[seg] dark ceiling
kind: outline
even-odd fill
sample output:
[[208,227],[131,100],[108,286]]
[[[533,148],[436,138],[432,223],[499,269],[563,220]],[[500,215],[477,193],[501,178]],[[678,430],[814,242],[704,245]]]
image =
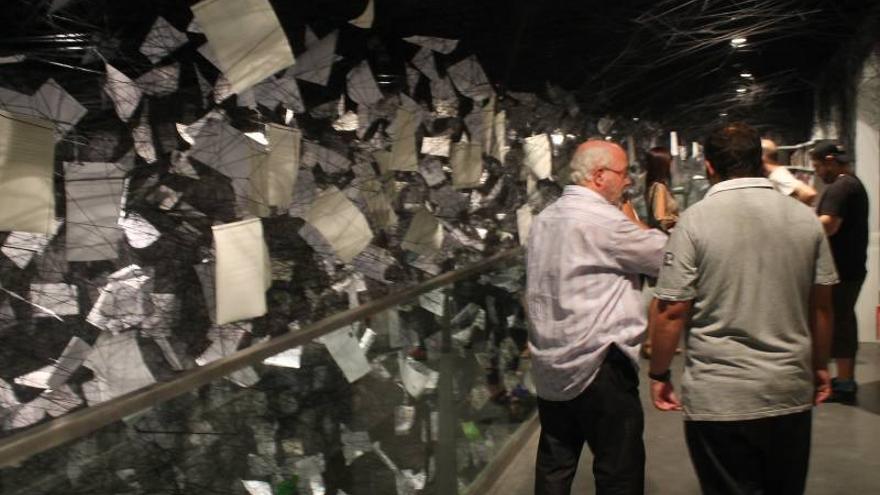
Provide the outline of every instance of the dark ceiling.
[[[341,28],[338,52],[346,58],[335,66],[331,86],[344,80],[346,70],[365,57],[377,72],[400,76],[417,47],[399,40],[415,34],[461,39],[458,50],[439,59],[440,65],[475,52],[500,91],[544,91],[548,82],[574,92],[583,110],[595,115],[607,114],[653,120],[668,128],[697,129],[721,118],[742,118],[791,140],[808,138],[812,121],[815,89],[827,68],[846,51],[876,41],[880,2],[869,0],[603,0],[599,1],[553,0],[376,0],[376,21],[371,31],[347,27],[346,21],[360,14],[366,0],[270,0],[296,51],[301,51],[306,24],[320,35]],[[100,70],[100,61],[92,60],[94,68],[82,62],[82,50],[96,47],[107,58],[130,56],[128,68],[147,70],[146,59],[138,59],[137,46],[158,14],[183,29],[190,21],[189,1],[164,0],[129,2],[110,0],[71,0],[53,16],[46,15],[52,0],[6,0],[3,12],[6,28],[0,35],[0,56],[16,53],[35,53],[57,64],[23,64],[13,70],[31,73],[12,75],[0,65],[0,83],[74,70],[56,65],[60,63]],[[85,36],[61,41],[52,35],[81,32]],[[746,45],[735,49],[729,41],[739,35],[748,39]],[[320,98],[321,88],[305,89]],[[338,94],[338,87],[326,93],[327,99]],[[739,76],[742,72],[754,75],[750,80]]]

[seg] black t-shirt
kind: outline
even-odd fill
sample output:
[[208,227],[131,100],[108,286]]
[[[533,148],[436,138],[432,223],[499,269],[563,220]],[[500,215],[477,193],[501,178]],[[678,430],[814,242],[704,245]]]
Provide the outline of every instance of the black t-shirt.
[[845,280],[857,280],[863,278],[866,274],[866,266],[868,235],[868,198],[865,188],[859,179],[851,175],[845,174],[839,176],[834,182],[827,186],[820,200],[817,211],[819,215],[830,215],[838,217],[842,220],[839,230],[829,238],[830,245],[840,279]]

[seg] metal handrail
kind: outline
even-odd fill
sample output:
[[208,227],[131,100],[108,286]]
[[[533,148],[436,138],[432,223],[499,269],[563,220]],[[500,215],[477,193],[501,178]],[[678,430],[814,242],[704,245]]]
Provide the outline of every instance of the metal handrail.
[[200,367],[186,371],[168,382],[157,383],[91,407],[79,410],[0,441],[0,467],[14,466],[35,455],[84,436],[114,422],[179,396],[217,379],[222,378],[239,369],[257,363],[286,350],[306,343],[337,329],[403,303],[421,294],[489,270],[522,254],[523,248],[513,248],[496,254],[464,268],[439,275],[416,285],[348,310],[330,316],[296,331],[288,333],[254,345]]

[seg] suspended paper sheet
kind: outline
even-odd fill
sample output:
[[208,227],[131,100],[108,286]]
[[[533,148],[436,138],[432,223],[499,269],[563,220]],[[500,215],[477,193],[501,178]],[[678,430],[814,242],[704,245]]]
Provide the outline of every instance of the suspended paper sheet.
[[424,309],[438,316],[443,316],[445,312],[445,303],[446,297],[444,292],[441,288],[419,295],[419,305]]
[[298,85],[294,77],[289,75],[290,69],[281,77],[277,77],[271,76],[253,87],[254,97],[258,103],[270,109],[274,110],[279,104],[298,113],[302,113],[306,111]]
[[124,172],[115,163],[87,162],[80,163],[64,162],[65,184],[67,198],[66,241],[67,261],[90,261],[116,259],[118,255],[118,242],[123,238],[123,231],[118,225],[123,189],[123,180]]
[[551,144],[549,138],[545,133],[532,136],[524,139],[524,163],[529,170],[539,179],[546,179],[550,177],[552,166],[552,161]]
[[348,96],[357,103],[363,105],[372,105],[380,101],[383,96],[374,77],[368,62],[365,60],[349,71],[346,78],[346,88]]
[[372,27],[374,20],[374,0],[368,0],[365,10],[356,18],[349,21],[349,23],[357,27],[364,29],[368,29]]
[[370,245],[359,254],[352,260],[352,264],[356,270],[368,278],[383,283],[391,283],[385,279],[385,274],[388,268],[398,263],[391,253],[384,249],[376,246]]
[[299,169],[300,157],[301,131],[300,130],[269,123],[266,127],[266,137],[269,145],[267,153],[257,157],[250,178],[250,192],[252,211],[256,215],[264,217],[269,216],[272,207],[286,213],[292,203],[295,183]]
[[302,165],[309,167],[316,165],[320,165],[323,171],[328,174],[342,173],[348,171],[351,167],[351,161],[345,156],[335,151],[320,145],[312,141],[303,141]]
[[208,315],[212,322],[216,324],[216,314],[215,263],[211,262],[204,262],[193,266],[193,268],[199,279]]
[[427,136],[422,139],[421,154],[449,157],[450,153],[451,139],[447,136],[429,137]]
[[516,210],[518,234],[520,245],[526,245],[528,240],[528,235],[533,217],[531,207],[527,204]]
[[16,55],[0,57],[0,65],[13,64],[22,62],[26,59],[26,55],[22,54],[18,54],[20,55]]
[[83,404],[83,400],[66,385],[61,385],[60,387],[47,390],[39,395],[37,399],[31,403],[36,408],[42,409],[51,417],[56,418],[61,416],[76,408]]
[[272,75],[294,64],[294,56],[285,34],[268,0],[203,0],[192,7],[195,18],[207,38],[221,70],[229,81],[232,93],[239,93]]
[[142,335],[155,338],[164,337],[171,337],[175,326],[180,309],[180,302],[176,295],[172,293],[150,293],[149,298],[152,308],[152,310],[141,323],[141,331]]
[[418,45],[439,53],[448,54],[455,50],[459,40],[422,36],[411,36],[402,39],[407,42]]
[[366,354],[360,346],[351,326],[346,326],[319,338],[318,341],[324,344],[346,378],[349,383],[353,383],[367,374],[371,371],[371,367],[366,358]]
[[114,333],[119,333],[136,326],[140,325],[147,316],[152,313],[152,305],[149,296],[149,285],[150,279],[138,265],[130,265],[111,274],[105,286],[100,290],[99,295],[86,320],[97,328]]
[[235,321],[263,316],[267,311],[265,293],[271,283],[271,271],[268,250],[264,241],[262,225],[259,219],[255,218],[212,227],[216,257],[215,285],[216,289],[216,323],[220,325]]
[[466,143],[466,141],[452,144],[452,155],[450,159],[452,168],[453,184],[453,188],[460,189],[479,187],[481,184],[481,177],[483,172],[482,149],[482,145],[478,142]]
[[107,332],[102,332],[94,344],[92,352],[88,356],[84,365],[93,371],[95,379],[83,384],[83,391],[89,404],[92,405],[103,402],[155,383],[155,379],[145,363],[137,341],[137,332],[129,332],[114,334]]
[[273,495],[273,490],[271,484],[261,481],[246,480],[242,480],[242,484],[249,495]]
[[301,360],[303,349],[302,345],[281,352],[264,360],[263,364],[272,366],[299,369],[301,366]]
[[[4,88],[0,88],[0,110],[14,114],[35,117],[39,117],[34,104],[32,96]],[[51,119],[47,119],[51,123]]]
[[130,213],[127,217],[120,219],[119,224],[123,231],[129,245],[137,249],[142,249],[150,246],[161,236],[160,232],[148,221],[136,213]]
[[373,225],[377,228],[382,229],[386,229],[397,224],[398,218],[393,208],[390,195],[382,181],[378,179],[369,179],[359,183],[358,188],[365,204]]
[[197,80],[199,86],[201,97],[202,104],[202,108],[207,108],[210,101],[210,97],[214,89],[201,73],[201,72],[194,63],[193,67],[196,74]]
[[76,286],[64,283],[34,283],[30,284],[29,301],[34,307],[34,317],[70,316],[79,314],[78,300],[77,297],[78,292]]
[[169,95],[177,91],[179,86],[180,70],[180,63],[176,63],[165,66],[158,67],[137,78],[136,82],[138,87],[147,95],[160,97]]
[[208,335],[211,345],[198,357],[195,360],[199,366],[203,366],[209,363],[230,355],[237,351],[242,339],[246,333],[250,332],[251,328],[250,324],[237,324],[220,325],[211,328]]
[[25,269],[29,264],[35,255],[39,255],[43,253],[51,241],[57,233],[58,229],[63,222],[58,219],[48,234],[39,234],[24,232],[12,232],[7,237],[0,251],[8,258],[13,261],[18,268]]
[[360,125],[358,114],[351,111],[348,111],[341,115],[332,125],[333,129],[342,132],[348,132],[357,131]]
[[439,160],[435,158],[428,158],[421,161],[419,165],[419,172],[425,180],[429,187],[433,187],[443,183],[446,179],[446,173],[444,170],[444,164]]
[[59,389],[83,363],[92,351],[92,347],[77,337],[72,337],[59,358],[55,363],[23,376],[15,379],[17,384],[34,388],[49,389]]
[[416,152],[416,138],[415,134],[420,122],[420,115],[402,108],[398,108],[393,124],[394,130],[394,136],[392,144],[390,166],[390,170],[403,171],[418,171],[418,160]]
[[420,72],[414,67],[406,66],[405,71],[406,71],[407,91],[411,94],[413,94],[421,76]]
[[442,246],[443,238],[443,231],[442,226],[438,220],[429,211],[422,209],[413,218],[405,236],[401,244],[401,248],[423,255],[433,255],[439,252]]
[[[495,100],[494,96],[489,99],[487,103],[479,109],[482,121],[480,126],[481,132],[479,135],[478,140],[483,144],[483,153],[491,156],[493,145],[493,134],[495,122]],[[476,109],[472,112],[476,114]]]
[[150,59],[154,64],[183,45],[188,41],[186,34],[178,30],[162,17],[158,17],[140,47],[140,52]]
[[479,101],[485,100],[491,97],[493,93],[491,85],[476,56],[472,55],[467,58],[451,66],[446,70],[456,88],[464,95],[474,100]]
[[436,384],[439,377],[438,373],[415,361],[412,358],[406,357],[400,352],[398,362],[400,373],[400,377],[405,389],[412,397],[418,399],[427,389],[436,388]]
[[296,65],[288,72],[298,79],[314,83],[322,86],[326,86],[329,79],[333,64],[341,58],[335,53],[338,36],[338,31],[334,31],[323,38],[310,44],[307,42],[307,51],[299,56]]
[[491,142],[491,148],[488,154],[500,162],[504,163],[508,149],[506,142],[507,131],[506,126],[506,111],[502,111],[494,116],[493,129],[493,135],[494,139]]
[[368,432],[364,431],[351,431],[344,425],[340,425],[340,440],[342,444],[343,455],[345,460],[346,466],[350,466],[353,461],[366,453],[371,452],[373,448]]
[[56,229],[53,184],[54,156],[55,142],[53,136],[54,129],[48,121],[42,119],[12,114],[0,111],[0,231],[21,231],[42,234],[50,234]]
[[337,256],[345,262],[349,262],[369,244],[373,236],[365,217],[346,196],[335,187],[330,187],[318,195],[309,212],[305,215],[304,220],[317,229],[324,238],[333,248]]
[[152,130],[150,126],[147,111],[142,113],[140,121],[137,127],[132,130],[132,136],[134,143],[135,152],[148,163],[154,163],[157,159],[157,155],[154,144]]
[[144,91],[127,76],[109,64],[105,65],[107,75],[104,90],[112,100],[118,116],[125,122],[129,121],[135,111],[139,105]]
[[86,108],[68,93],[53,79],[48,79],[32,97],[34,108],[39,116],[53,123],[57,127],[56,141],[64,134],[74,127],[87,112]]
[[432,82],[441,79],[437,71],[433,53],[429,48],[422,47],[411,60],[411,63]]

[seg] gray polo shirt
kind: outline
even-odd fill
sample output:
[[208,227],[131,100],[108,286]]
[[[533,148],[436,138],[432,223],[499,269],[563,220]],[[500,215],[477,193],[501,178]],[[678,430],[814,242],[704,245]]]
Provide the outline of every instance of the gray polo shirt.
[[687,354],[682,385],[682,398],[686,419],[718,421],[746,420],[800,412],[811,408],[814,388],[811,360],[811,340],[809,328],[809,296],[813,284],[830,285],[838,281],[826,236],[813,210],[796,200],[775,191],[771,182],[763,178],[742,178],[721,182],[711,188],[704,199],[684,212],[669,240],[655,293],[659,299],[673,301],[694,300],[686,337]]

